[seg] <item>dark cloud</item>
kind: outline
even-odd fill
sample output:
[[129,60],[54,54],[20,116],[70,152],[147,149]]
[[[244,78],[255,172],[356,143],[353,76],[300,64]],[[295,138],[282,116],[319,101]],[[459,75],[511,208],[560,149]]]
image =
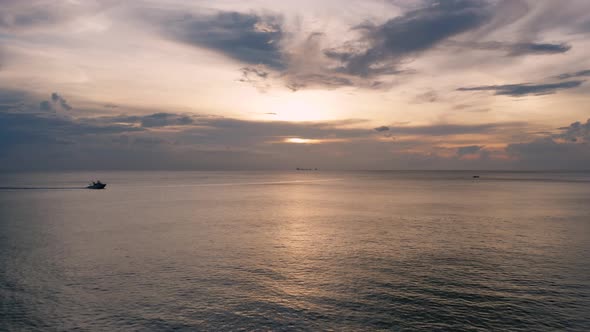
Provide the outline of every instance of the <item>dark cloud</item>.
[[241,72],[242,76],[238,81],[248,83],[257,88],[261,92],[266,92],[272,85],[267,81],[270,77],[270,72],[264,66],[260,65],[254,66],[249,66],[241,68]]
[[455,46],[463,50],[475,50],[498,51],[503,52],[508,56],[540,55],[559,54],[568,52],[573,47],[566,43],[545,43],[523,42],[517,43],[493,41],[485,42],[463,42],[449,41],[445,45]]
[[570,126],[559,128],[563,132],[553,137],[563,139],[567,141],[576,142],[590,142],[590,119],[589,119],[584,123],[578,121],[571,124]]
[[534,84],[520,84],[498,85],[486,86],[464,87],[456,89],[459,91],[493,91],[497,95],[506,95],[516,97],[520,97],[530,95],[546,95],[555,93],[560,90],[571,89],[579,87],[584,81],[577,81],[569,81],[556,83]]
[[279,70],[263,65],[254,65],[241,68],[242,76],[239,81],[248,83],[255,87],[261,92],[265,92],[278,82],[281,85],[295,92],[301,89],[313,87],[320,87],[326,89],[332,89],[347,86],[360,85],[350,77],[336,72],[332,69],[325,66],[320,57],[323,57],[320,46],[320,40],[325,34],[315,32],[309,34],[305,40],[296,46],[292,46],[287,49],[283,49],[283,55],[285,68]]
[[41,111],[52,112],[54,111],[52,104],[48,101],[41,101],[39,107]]
[[196,115],[190,115],[161,112],[147,115],[130,115],[108,116],[86,119],[84,121],[94,124],[101,124],[105,125],[112,124],[123,124],[136,126],[140,126],[144,128],[154,128],[172,126],[185,126],[193,124],[198,116]]
[[531,169],[545,169],[586,170],[590,169],[590,146],[586,143],[581,143],[569,142],[561,143],[550,137],[543,137],[530,142],[510,144],[506,147],[506,153],[517,160],[516,164],[522,168]]
[[471,0],[441,0],[437,1],[429,1],[425,7],[408,12],[401,16],[389,20],[382,24],[374,24],[370,22],[360,25],[354,28],[363,35],[359,40],[345,44],[341,47],[324,51],[326,56],[341,62],[341,70],[352,75],[367,76],[378,74],[391,74],[397,71],[395,67],[401,60],[432,48],[445,39],[479,27],[491,18],[492,12],[490,7],[485,1]]
[[415,103],[431,103],[435,102],[439,100],[439,95],[434,91],[429,91],[424,93],[416,95],[414,99]]
[[471,145],[469,146],[465,146],[457,148],[457,155],[459,156],[470,155],[475,154],[481,151],[483,147],[481,146],[475,145]]
[[335,75],[321,74],[313,74],[294,74],[290,75],[286,84],[286,87],[293,91],[296,91],[306,87],[320,86],[327,89],[354,85],[353,81],[348,78]]
[[[268,168],[285,167],[285,160],[294,161],[302,156],[293,153],[283,142],[286,137],[301,137],[327,139],[341,139],[367,136],[367,130],[340,128],[360,121],[348,121],[295,123],[278,121],[270,122],[245,121],[233,119],[202,117],[191,118],[183,114],[158,113],[147,115],[125,115],[113,117],[77,118],[50,113],[33,112],[29,113],[1,111],[0,116],[0,169],[83,169],[87,168],[148,169],[221,169]],[[166,125],[182,125],[162,131],[157,129]]]
[[[442,124],[415,126],[397,123],[370,129],[368,120],[350,120],[316,122],[250,121],[227,118],[164,112],[140,115],[73,117],[71,113],[43,112],[38,109],[38,100],[33,103],[26,99],[32,96],[0,92],[0,169],[97,169],[244,169],[289,168],[302,163],[324,168],[349,169],[427,168],[494,167],[493,153],[481,146],[467,145],[454,149],[436,145],[445,142],[470,144],[467,138],[474,134],[495,137],[511,137],[516,132],[525,132],[528,127],[527,123]],[[576,158],[583,164],[590,123],[575,122],[542,141],[514,144],[505,151],[516,160],[521,160],[524,168],[541,151],[549,151],[553,157]],[[289,144],[286,138],[297,137],[319,140],[320,144]],[[375,132],[388,137],[396,136],[396,140],[376,140]],[[474,158],[463,158],[472,154]]]
[[243,80],[246,81],[251,81],[254,79],[265,79],[269,77],[269,72],[262,67],[260,66],[250,66],[246,67],[240,68],[243,75]]
[[39,103],[39,109],[44,112],[55,112],[59,110],[71,111],[73,109],[71,105],[69,105],[67,101],[60,95],[55,92],[50,95],[50,100],[44,100]]
[[459,104],[453,106],[452,109],[462,111],[476,113],[483,113],[488,112],[492,109],[486,108],[477,108],[480,106],[476,104]]
[[434,136],[461,135],[478,133],[483,134],[488,133],[496,133],[503,130],[510,129],[524,128],[527,123],[519,122],[505,122],[501,123],[489,123],[469,125],[470,124],[439,124],[424,126],[389,126],[389,130],[392,134],[399,135],[411,135]]
[[590,76],[590,70],[583,70],[579,71],[571,73],[565,73],[557,76],[557,78],[564,80],[567,79],[583,77],[587,77]]
[[509,50],[510,50],[509,55],[514,56],[526,55],[533,54],[553,54],[564,53],[570,50],[571,46],[567,44],[563,43],[559,44],[541,43],[519,43],[510,45]]
[[34,144],[41,149],[47,144],[51,144],[67,142],[76,142],[78,137],[90,135],[104,135],[137,131],[142,129],[115,124],[101,125],[91,124],[83,120],[78,120],[68,117],[59,116],[53,113],[22,113],[0,112],[0,146],[13,148],[17,145],[28,144]]
[[280,44],[284,34],[282,27],[282,21],[281,16],[249,14],[234,12],[220,12],[213,15],[194,15],[185,13],[166,16],[160,23],[165,35],[188,44],[215,50],[240,61],[251,64],[262,64],[277,69],[284,69],[285,66],[280,48]]
[[[0,112],[0,169],[22,169],[23,165],[36,169],[81,169],[92,168],[141,169],[217,169],[288,168],[301,162],[324,168],[361,168],[384,169],[392,167],[434,168],[460,166],[461,156],[483,152],[480,146],[467,146],[456,149],[456,157],[438,157],[432,152],[429,156],[406,151],[416,149],[428,149],[436,151],[427,137],[437,137],[476,134],[497,135],[506,131],[510,132],[525,126],[518,123],[494,123],[479,125],[387,126],[375,128],[375,131],[386,134],[393,133],[398,137],[407,137],[402,141],[374,141],[370,130],[363,127],[364,121],[356,120],[321,122],[249,121],[224,118],[194,117],[191,124],[162,131],[150,124],[146,127],[138,126],[152,119],[158,119],[157,125],[166,125],[188,116],[169,113],[76,119],[51,113],[12,113]],[[283,141],[290,136],[321,140],[326,143],[314,145],[287,144]],[[511,155],[531,150],[528,146],[514,146],[510,148]],[[571,135],[581,132],[580,125],[572,124]],[[470,165],[481,165],[474,161],[462,160]],[[454,164],[452,158],[457,158]]]
[[530,142],[509,144],[506,148],[507,153],[518,160],[518,164],[530,169],[582,169],[586,170],[590,169],[590,118],[585,123],[577,121],[566,127],[559,128],[562,132],[555,134],[547,134]]
[[67,102],[64,98],[55,92],[51,94],[51,99],[54,103],[58,103],[62,109],[67,110],[72,110],[72,108]]
[[193,119],[188,116],[175,114],[165,113],[157,113],[151,115],[145,116],[141,118],[141,123],[142,127],[159,127],[181,125],[189,125],[193,123]]
[[[425,0],[422,6],[381,23],[367,21],[352,28],[360,35],[357,39],[348,41],[337,47],[322,48],[323,32],[312,32],[299,43],[294,43],[285,30],[282,17],[278,15],[234,12],[216,12],[212,14],[198,14],[171,12],[159,12],[148,18],[150,22],[157,22],[166,36],[185,43],[217,51],[249,65],[242,68],[239,81],[251,84],[261,92],[265,92],[278,82],[292,91],[308,88],[320,87],[329,89],[350,86],[372,89],[389,89],[394,82],[370,79],[375,76],[404,74],[410,71],[399,68],[402,64],[445,41],[457,45],[478,49],[501,50],[509,56],[518,56],[532,54],[554,54],[566,52],[572,47],[564,43],[546,43],[524,42],[517,43],[499,42],[454,42],[449,39],[467,32],[476,32],[489,23],[497,29],[518,19],[522,13],[506,19],[506,12],[514,9],[503,1],[499,3],[483,0]],[[526,4],[522,4],[520,12],[529,10]],[[434,100],[437,96],[429,95],[423,100]]]
[[0,31],[11,33],[36,32],[70,22],[80,16],[88,13],[94,15],[104,7],[108,7],[112,5],[107,2],[88,2],[83,5],[71,2],[65,1],[35,0],[28,1],[12,0],[2,0],[0,3]]
[[0,12],[0,29],[15,30],[26,28],[42,26],[53,24],[60,22],[64,17],[50,6],[46,6],[40,3],[23,6],[21,5],[25,2],[6,1],[7,2],[2,1],[0,3],[4,8]]

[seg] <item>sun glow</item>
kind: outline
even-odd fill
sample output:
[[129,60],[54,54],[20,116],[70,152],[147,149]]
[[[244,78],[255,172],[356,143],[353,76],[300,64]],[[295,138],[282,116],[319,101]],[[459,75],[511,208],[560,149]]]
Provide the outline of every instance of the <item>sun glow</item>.
[[308,139],[296,137],[292,137],[294,138],[287,138],[283,141],[287,143],[304,144],[313,144],[318,143],[321,141],[313,139]]
[[337,119],[343,115],[338,112],[343,107],[339,101],[335,99],[334,95],[320,91],[310,90],[312,91],[297,91],[296,93],[289,91],[276,92],[260,97],[259,102],[255,108],[260,118],[267,120],[290,121],[300,122],[301,121],[327,121]]

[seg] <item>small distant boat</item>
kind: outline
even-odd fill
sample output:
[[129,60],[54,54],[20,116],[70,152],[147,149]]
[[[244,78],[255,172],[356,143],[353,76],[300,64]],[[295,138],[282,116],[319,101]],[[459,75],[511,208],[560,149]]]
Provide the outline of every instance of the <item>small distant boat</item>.
[[100,181],[94,181],[85,188],[90,189],[104,189],[106,186],[106,184],[105,184]]
[[474,179],[478,179],[481,177],[478,175],[474,175],[473,177]]

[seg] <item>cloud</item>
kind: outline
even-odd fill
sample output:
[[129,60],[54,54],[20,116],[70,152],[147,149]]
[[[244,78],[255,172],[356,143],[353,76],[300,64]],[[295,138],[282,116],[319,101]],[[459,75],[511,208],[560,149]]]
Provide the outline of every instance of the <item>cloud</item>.
[[41,149],[46,145],[66,142],[73,143],[77,141],[76,138],[89,135],[106,135],[138,131],[142,129],[115,124],[97,125],[89,123],[83,120],[78,120],[68,117],[60,116],[54,113],[44,113],[0,112],[0,146],[7,148],[18,148],[14,145],[32,144]]
[[[118,169],[241,169],[288,168],[300,163],[326,168],[342,168],[385,169],[391,167],[392,160],[396,161],[396,167],[431,167],[436,160],[443,161],[448,157],[424,157],[440,149],[432,146],[437,137],[468,135],[473,133],[494,135],[516,128],[519,124],[503,123],[476,125],[456,125],[408,126],[399,124],[371,129],[368,121],[356,119],[314,122],[254,121],[209,116],[159,112],[151,114],[137,115],[74,117],[75,114],[88,114],[84,110],[66,113],[39,111],[36,105],[8,93],[4,99],[0,90],[0,105],[8,105],[0,109],[0,169],[7,169],[37,169],[87,169],[91,168]],[[404,141],[383,141],[375,138],[374,131],[395,134]],[[315,140],[319,144],[286,144],[285,139],[292,137]],[[25,110],[26,105],[34,105],[32,109]]]
[[317,74],[294,74],[289,77],[289,81],[286,83],[286,87],[293,91],[296,91],[306,87],[313,86],[320,86],[327,89],[353,85],[353,81],[350,79],[333,75]]
[[2,10],[0,10],[0,32],[24,34],[22,33],[36,33],[40,32],[45,33],[51,28],[59,26],[72,21],[84,15],[96,15],[102,8],[112,6],[107,2],[89,2],[82,4],[76,3],[72,1],[61,1],[39,0],[30,1],[8,0],[1,0],[0,3]]
[[341,71],[354,75],[366,77],[373,75],[397,73],[396,66],[404,59],[430,49],[448,38],[479,27],[490,19],[492,14],[491,7],[482,1],[472,0],[442,0],[440,1],[429,1],[425,7],[410,11],[398,17],[393,18],[382,24],[367,22],[354,28],[363,36],[358,40],[346,43],[340,47],[326,50],[325,55],[341,63]]
[[64,18],[54,7],[36,3],[26,4],[21,1],[2,1],[3,10],[0,13],[0,29],[12,31],[20,29],[49,25],[59,22]]
[[252,13],[248,14],[244,13],[221,11],[212,15],[201,15],[186,13],[175,13],[164,17],[159,23],[164,34],[174,39],[192,45],[212,49],[242,62],[255,65],[262,64],[275,69],[285,69],[280,46],[281,41],[284,36],[281,17],[277,15],[260,15]]
[[495,92],[495,95],[506,95],[516,97],[520,97],[530,95],[542,95],[553,94],[560,90],[572,89],[580,86],[585,81],[576,80],[574,81],[570,81],[555,83],[533,84],[519,84],[497,85],[486,86],[464,87],[456,89],[459,91],[491,91]]
[[555,135],[554,138],[563,139],[567,141],[574,142],[590,142],[590,119],[588,119],[585,124],[578,121],[573,123],[566,127],[559,128],[562,132],[562,133]]
[[531,169],[554,169],[577,170],[586,170],[590,169],[590,146],[585,143],[561,143],[556,141],[550,137],[536,139],[533,142],[509,144],[505,150],[511,157],[516,159],[516,164],[522,168]]
[[55,92],[50,95],[50,100],[44,100],[39,103],[39,110],[46,112],[55,112],[60,109],[66,111],[70,111],[73,109],[71,105],[69,105],[67,101],[60,95]]
[[553,54],[564,53],[570,50],[571,46],[567,44],[563,43],[559,44],[541,43],[516,43],[508,47],[510,56],[516,56],[534,54]]
[[53,112],[54,110],[52,104],[48,101],[41,101],[39,107],[41,111]]
[[54,103],[58,103],[62,109],[70,111],[72,108],[67,102],[64,98],[55,92],[51,94],[51,99]]
[[254,66],[249,66],[241,68],[241,72],[242,76],[238,81],[248,83],[257,88],[261,92],[266,92],[272,85],[268,82],[268,78],[270,78],[271,72],[262,65],[258,65]]
[[504,53],[509,56],[541,55],[560,54],[565,53],[571,50],[572,46],[566,43],[546,43],[524,42],[515,43],[494,41],[482,42],[473,41],[465,42],[449,41],[445,45],[459,47],[460,49],[473,50],[499,51]]
[[419,126],[388,126],[390,133],[397,135],[410,135],[433,136],[445,136],[456,135],[496,133],[505,130],[512,130],[525,127],[527,123],[519,122],[502,122],[500,123],[465,124],[438,124]]
[[590,169],[590,118],[585,123],[577,121],[568,126],[559,128],[562,132],[555,134],[547,134],[530,142],[508,144],[505,151],[512,157],[517,159],[518,164],[530,169],[582,169],[586,170]]
[[[446,148],[437,144],[471,140],[473,135],[495,137],[512,135],[515,131],[521,132],[528,127],[526,123],[515,122],[472,124],[440,124],[416,126],[397,124],[370,128],[365,120],[348,120],[313,122],[253,121],[197,115],[158,112],[153,114],[86,117],[72,117],[71,112],[64,114],[44,112],[34,109],[24,112],[22,106],[27,104],[8,94],[4,101],[0,92],[0,105],[8,105],[0,109],[0,164],[2,169],[22,169],[23,165],[32,169],[87,169],[91,168],[118,169],[244,169],[289,168],[302,163],[324,168],[348,168],[377,169],[400,168],[482,168],[506,166],[508,162],[494,159],[494,151],[483,150],[483,145],[467,145],[456,148]],[[561,158],[575,158],[584,166],[590,121],[585,123],[575,122],[542,141],[511,144],[505,151],[525,169],[540,159],[534,153],[550,153]],[[291,137],[316,140],[319,144],[284,144],[285,139]],[[396,140],[380,140],[375,137],[374,132],[396,136]]]
[[557,78],[564,80],[567,79],[583,77],[587,77],[590,76],[590,69],[588,70],[583,70],[571,73],[565,73],[557,76]]
[[246,81],[251,81],[252,77],[260,79],[266,79],[269,75],[269,73],[264,67],[260,66],[250,66],[248,67],[244,67],[241,69],[243,76]]
[[83,119],[87,123],[107,125],[110,124],[123,124],[131,126],[146,128],[155,128],[173,126],[186,126],[194,124],[196,120],[199,116],[194,114],[190,115],[186,114],[180,114],[160,112],[147,115],[130,115],[106,116]]
[[151,115],[145,116],[141,118],[141,123],[142,127],[159,127],[181,125],[188,125],[193,123],[193,119],[189,116],[166,113],[156,113]]
[[473,145],[469,145],[471,146],[465,146],[457,148],[457,155],[460,156],[470,155],[475,154],[481,151],[483,147],[484,146]]
[[427,91],[427,92],[419,94],[415,96],[414,101],[417,103],[431,103],[435,102],[439,100],[439,95],[434,91]]
[[[347,41],[336,47],[321,48],[321,38],[330,37],[322,33],[311,33],[304,43],[295,49],[284,50],[287,68],[281,74],[288,88],[294,91],[308,87],[336,88],[346,86],[353,86],[370,89],[387,89],[392,86],[391,82],[370,79],[374,77],[412,73],[400,67],[443,42],[468,48],[503,51],[508,56],[516,56],[565,53],[571,49],[571,45],[564,43],[506,42],[457,42],[449,39],[467,32],[475,32],[482,29],[488,23],[497,25],[494,29],[502,28],[501,21],[508,25],[525,14],[521,14],[506,21],[496,16],[507,16],[503,11],[507,7],[504,2],[498,3],[475,0],[451,0],[441,1],[431,0],[425,2],[423,6],[381,23],[367,21],[352,28],[361,37]],[[430,102],[438,100],[435,93],[427,93],[417,97],[420,102]],[[318,53],[324,57],[319,59]],[[267,81],[267,76],[262,79]]]
[[424,0],[418,6],[386,21],[367,20],[361,17],[351,30],[357,36],[340,39],[329,34],[329,30],[306,30],[286,19],[275,12],[253,12],[209,11],[202,9],[196,13],[189,10],[181,12],[177,9],[166,11],[143,10],[145,21],[151,25],[156,24],[163,35],[173,40],[218,52],[245,64],[240,70],[240,82],[251,84],[261,92],[266,92],[274,86],[285,87],[293,91],[309,88],[333,89],[351,86],[374,90],[390,89],[396,83],[386,76],[414,73],[404,66],[419,56],[443,43],[469,49],[498,50],[512,57],[527,55],[556,54],[568,52],[572,46],[566,43],[542,43],[530,41],[523,37],[521,42],[483,41],[496,30],[502,29],[523,17],[531,9],[521,1],[454,0]]

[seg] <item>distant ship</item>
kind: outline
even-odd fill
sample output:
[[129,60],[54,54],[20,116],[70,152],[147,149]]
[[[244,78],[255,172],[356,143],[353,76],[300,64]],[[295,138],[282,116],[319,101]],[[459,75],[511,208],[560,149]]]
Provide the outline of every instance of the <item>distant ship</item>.
[[106,184],[102,183],[98,180],[99,181],[94,181],[89,185],[85,188],[90,189],[104,189],[106,186]]

